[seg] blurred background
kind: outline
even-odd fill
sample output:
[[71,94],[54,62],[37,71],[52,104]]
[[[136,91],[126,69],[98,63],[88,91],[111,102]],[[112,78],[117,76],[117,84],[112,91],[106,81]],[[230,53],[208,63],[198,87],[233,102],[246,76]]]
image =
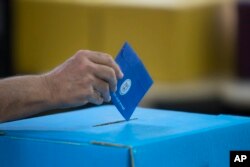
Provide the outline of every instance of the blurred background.
[[124,42],[128,41],[135,49],[154,79],[155,83],[143,100],[140,105],[146,107],[213,114],[225,114],[250,115],[250,2],[238,0],[137,0],[9,0],[0,0],[0,77],[6,77],[15,75],[40,73],[48,71],[62,63],[80,49],[90,49],[109,53],[115,57]]

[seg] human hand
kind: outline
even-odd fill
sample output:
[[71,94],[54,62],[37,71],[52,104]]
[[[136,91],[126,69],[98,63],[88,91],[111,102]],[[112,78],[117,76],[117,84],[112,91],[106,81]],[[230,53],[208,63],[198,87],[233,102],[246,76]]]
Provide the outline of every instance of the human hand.
[[115,92],[117,88],[117,79],[123,78],[123,74],[118,66],[110,55],[104,53],[86,50],[80,50],[73,56],[50,72],[41,76],[43,78],[50,93],[51,102],[58,107],[62,108],[69,107],[74,107],[78,106],[83,105],[89,102],[95,104],[101,104],[104,102],[109,102],[111,99],[110,94],[110,90]]

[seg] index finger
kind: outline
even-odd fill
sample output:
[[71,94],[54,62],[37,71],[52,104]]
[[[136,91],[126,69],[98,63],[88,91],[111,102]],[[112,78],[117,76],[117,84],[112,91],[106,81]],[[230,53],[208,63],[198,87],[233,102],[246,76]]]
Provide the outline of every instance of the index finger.
[[113,68],[116,74],[116,75],[118,78],[122,78],[124,74],[122,72],[120,68],[117,63],[116,63],[112,57],[113,56],[107,55],[109,54],[93,51],[90,52],[94,53],[89,56],[90,60],[94,62],[95,63],[105,65],[110,67]]

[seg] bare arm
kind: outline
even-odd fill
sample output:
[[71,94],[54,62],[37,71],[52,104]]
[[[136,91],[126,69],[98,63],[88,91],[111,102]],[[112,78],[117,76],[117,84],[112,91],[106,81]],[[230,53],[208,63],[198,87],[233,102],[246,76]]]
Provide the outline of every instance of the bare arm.
[[48,90],[45,86],[46,85],[43,76],[35,75],[30,76],[23,76],[4,79],[0,81],[0,118],[0,122],[2,122],[20,118],[32,115],[40,112],[46,110],[53,109],[55,106],[51,100],[50,92]]
[[123,75],[118,66],[109,55],[103,53],[83,50],[85,51],[79,51],[73,56],[65,62],[47,74],[22,76],[9,78],[0,80],[0,122],[3,122],[17,119],[27,117],[46,110],[79,106],[83,105],[87,103],[99,104],[110,101],[110,96],[109,91],[116,91],[117,78],[121,78]]

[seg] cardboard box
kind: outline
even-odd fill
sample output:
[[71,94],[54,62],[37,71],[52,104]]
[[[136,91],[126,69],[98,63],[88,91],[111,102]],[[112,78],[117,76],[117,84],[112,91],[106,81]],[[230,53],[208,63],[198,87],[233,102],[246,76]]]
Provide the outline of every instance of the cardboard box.
[[101,106],[92,108],[29,119],[0,124],[0,167],[7,167],[14,166],[25,167],[58,166],[62,167],[75,166],[84,166],[99,167],[103,166],[116,167],[150,167],[154,166],[161,167],[181,167],[185,166],[194,167],[200,166],[219,167],[229,167],[229,150],[250,150],[250,118],[245,117],[221,115],[209,115],[169,111],[151,109],[137,108],[131,120],[126,123],[114,106]]

